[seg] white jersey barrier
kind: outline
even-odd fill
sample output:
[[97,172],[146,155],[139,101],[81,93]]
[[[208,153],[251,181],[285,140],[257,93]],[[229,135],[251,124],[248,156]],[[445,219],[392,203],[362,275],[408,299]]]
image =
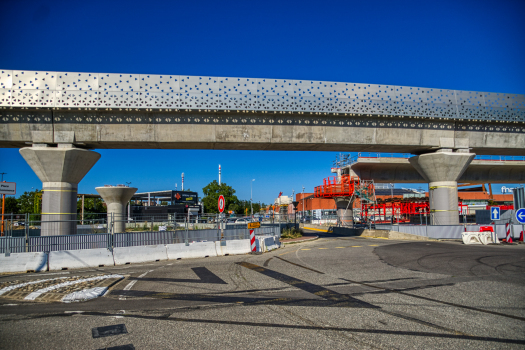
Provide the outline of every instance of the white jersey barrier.
[[0,255],[0,273],[13,272],[20,272],[33,271],[38,272],[47,270],[48,254],[44,252],[30,252],[26,253],[11,253],[10,256],[6,256],[3,254]]
[[[494,243],[494,237],[493,239],[494,234],[491,232],[485,231],[483,232],[463,232],[462,235],[462,239],[464,244],[481,244],[486,245],[490,243]],[[496,243],[500,243],[497,237],[496,238]]]
[[112,252],[106,248],[97,248],[95,249],[67,250],[63,251],[53,251],[49,253],[49,270],[76,269],[80,268],[93,267],[111,266],[115,265]]
[[[130,247],[115,247],[112,252],[108,249],[104,248],[58,251],[53,251],[48,254],[44,252],[12,253],[8,256],[0,255],[0,273],[13,272],[40,271],[85,268],[128,264],[180,259],[243,254],[251,252],[250,238],[241,240],[227,240],[223,247],[220,241],[212,242],[194,242],[187,245],[185,243],[162,245],[134,246]],[[265,236],[257,236],[255,240],[257,252],[272,251],[280,246],[278,236],[263,235]]]
[[186,243],[170,244],[166,245],[167,256],[169,260],[173,260],[185,258],[201,258],[206,257],[217,256],[217,254],[215,242],[195,242],[188,245],[184,244]]
[[243,240],[230,240],[226,241],[226,245],[222,246],[220,241],[215,242],[216,246],[217,256],[231,255],[240,254],[245,254],[251,252],[250,239],[245,239]]
[[146,246],[118,247],[113,249],[113,253],[115,265],[122,265],[130,263],[137,263],[157,261],[166,260],[168,259],[167,253],[165,245],[148,245]]
[[264,236],[257,236],[256,239],[256,244],[257,252],[263,252],[270,251],[276,249],[280,247],[280,244],[278,236],[262,235]]

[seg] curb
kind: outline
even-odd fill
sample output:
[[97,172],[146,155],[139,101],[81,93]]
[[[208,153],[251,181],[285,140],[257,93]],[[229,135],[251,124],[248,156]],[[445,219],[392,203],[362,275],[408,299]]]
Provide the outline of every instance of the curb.
[[292,244],[302,243],[305,242],[317,240],[319,237],[320,236],[317,236],[307,239],[295,241],[281,241],[280,243],[285,245]]

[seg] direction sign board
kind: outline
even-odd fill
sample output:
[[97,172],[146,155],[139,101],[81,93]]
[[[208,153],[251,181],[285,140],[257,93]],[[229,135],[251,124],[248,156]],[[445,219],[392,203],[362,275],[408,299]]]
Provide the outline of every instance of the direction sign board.
[[490,208],[491,216],[491,220],[500,220],[500,208],[498,207],[492,207]]
[[251,229],[260,228],[260,224],[261,226],[260,222],[250,222],[252,223],[248,223],[248,229]]
[[525,208],[520,208],[522,209],[517,210],[516,215],[516,219],[517,217],[518,222],[523,223],[521,224],[525,223]]
[[225,205],[225,200],[223,196],[224,195],[220,195],[218,201],[218,208],[221,214],[222,213],[223,213]]
[[0,182],[0,194],[11,195],[15,195],[16,193],[16,183],[12,182]]

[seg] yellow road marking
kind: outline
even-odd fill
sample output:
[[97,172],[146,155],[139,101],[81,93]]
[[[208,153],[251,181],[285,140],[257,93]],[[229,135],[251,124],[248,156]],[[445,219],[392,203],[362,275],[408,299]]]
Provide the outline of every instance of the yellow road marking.
[[310,249],[300,249],[303,250],[312,250]]
[[330,249],[328,248],[317,248],[320,249]]
[[371,246],[380,246],[378,245],[368,245]]
[[363,247],[361,246],[350,246],[353,247]]
[[303,229],[310,230],[318,231],[323,232],[331,232],[331,231],[320,229],[308,227],[303,227]]
[[346,248],[344,247],[335,247],[338,248]]
[[280,256],[294,252],[295,251],[291,251],[284,253],[278,255]]

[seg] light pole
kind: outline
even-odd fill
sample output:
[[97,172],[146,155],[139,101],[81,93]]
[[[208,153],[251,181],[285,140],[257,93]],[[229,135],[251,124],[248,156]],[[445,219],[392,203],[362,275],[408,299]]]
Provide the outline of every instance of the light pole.
[[[128,203],[128,222],[130,222],[130,212],[131,202],[131,198],[130,201]],[[126,182],[127,186],[130,187],[131,182]]]
[[302,211],[301,218],[305,217],[304,216],[304,191],[305,187],[303,185],[302,190]]
[[255,181],[255,179],[252,179],[250,183],[251,185],[251,194],[250,198],[251,214],[252,219],[253,217],[253,207],[252,203],[253,187],[253,181]]

